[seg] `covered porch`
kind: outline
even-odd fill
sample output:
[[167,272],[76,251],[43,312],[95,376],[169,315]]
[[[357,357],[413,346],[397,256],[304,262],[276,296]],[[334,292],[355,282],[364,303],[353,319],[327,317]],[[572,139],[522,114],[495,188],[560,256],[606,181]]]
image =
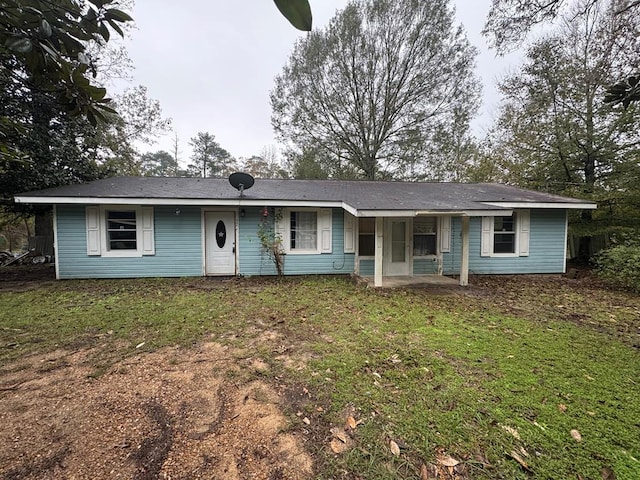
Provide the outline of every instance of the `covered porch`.
[[[373,275],[363,275],[359,272],[363,278],[368,279],[370,285],[377,287],[387,287],[426,284],[434,284],[447,285],[456,284],[467,287],[469,274],[469,233],[470,215],[460,212],[450,212],[446,215],[434,215],[434,212],[416,212],[414,217],[375,216]],[[413,227],[416,218],[437,218],[437,229],[434,233],[435,249],[433,260],[440,263],[435,273],[430,275],[421,274],[414,270],[415,251],[414,247],[415,237],[420,234]],[[442,275],[442,254],[449,251],[452,242],[451,235],[451,220],[454,216],[460,218],[460,267],[457,273],[459,281]]]

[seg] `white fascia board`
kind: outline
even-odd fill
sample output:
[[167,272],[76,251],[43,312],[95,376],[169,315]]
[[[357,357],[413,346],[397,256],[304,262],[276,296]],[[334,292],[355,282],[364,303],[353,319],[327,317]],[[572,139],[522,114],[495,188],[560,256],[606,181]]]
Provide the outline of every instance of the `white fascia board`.
[[588,203],[552,202],[482,202],[488,205],[499,207],[531,209],[597,209],[597,204],[593,203]]
[[357,217],[359,214],[358,210],[350,205],[343,202],[342,203],[341,207],[346,211],[352,215]]
[[511,209],[504,208],[499,210],[473,210],[451,211],[416,211],[416,216],[448,216],[471,217],[498,216],[508,216],[513,213]]
[[416,216],[416,210],[358,210],[356,217],[361,217],[412,217]]
[[358,210],[356,216],[361,217],[394,217],[398,218],[403,217],[430,216],[466,216],[470,217],[493,216],[507,216],[513,214],[511,209],[504,208],[499,210],[461,210],[452,211],[434,210]]
[[41,197],[15,196],[16,203],[51,204],[113,205],[149,205],[160,206],[164,205],[205,206],[243,207],[252,206],[299,207],[334,208],[343,208],[343,202],[339,201],[297,201],[275,200],[263,200],[242,198],[230,199],[174,199],[158,198],[86,197]]

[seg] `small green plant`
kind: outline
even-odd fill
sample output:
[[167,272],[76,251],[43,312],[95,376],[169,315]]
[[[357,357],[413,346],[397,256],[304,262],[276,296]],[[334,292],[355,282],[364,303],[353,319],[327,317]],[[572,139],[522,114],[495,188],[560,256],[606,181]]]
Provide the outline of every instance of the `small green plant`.
[[281,211],[273,208],[264,207],[261,213],[260,222],[258,227],[257,234],[261,244],[263,252],[267,254],[274,263],[278,276],[284,276],[284,257],[285,253],[283,247],[283,240],[280,234],[276,230],[275,225],[280,220],[282,215]]
[[613,286],[636,292],[640,292],[640,246],[619,245],[600,252],[595,258],[596,268],[597,275],[607,283]]

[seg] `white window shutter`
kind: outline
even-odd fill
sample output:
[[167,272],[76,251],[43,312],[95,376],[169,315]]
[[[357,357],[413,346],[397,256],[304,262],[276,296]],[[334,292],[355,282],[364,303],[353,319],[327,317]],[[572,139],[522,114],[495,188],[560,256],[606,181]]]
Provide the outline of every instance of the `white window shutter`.
[[101,255],[101,245],[100,238],[101,240],[100,227],[100,216],[99,207],[92,206],[90,207],[86,207],[86,218],[87,240],[87,255],[92,256]]
[[332,209],[322,209],[318,211],[318,227],[320,243],[320,253],[332,253]]
[[529,256],[530,228],[530,210],[519,210],[516,215],[516,219],[518,232],[518,256]]
[[155,255],[154,228],[154,218],[153,207],[141,207],[141,219],[142,247],[142,255]]
[[481,245],[481,256],[487,257],[492,255],[493,250],[493,233],[494,217],[482,217]]
[[440,229],[439,233],[440,239],[440,253],[446,253],[450,252],[451,248],[451,216],[444,216],[440,218]]
[[357,218],[349,213],[345,211],[344,214],[344,253],[355,253],[356,235],[356,222]]

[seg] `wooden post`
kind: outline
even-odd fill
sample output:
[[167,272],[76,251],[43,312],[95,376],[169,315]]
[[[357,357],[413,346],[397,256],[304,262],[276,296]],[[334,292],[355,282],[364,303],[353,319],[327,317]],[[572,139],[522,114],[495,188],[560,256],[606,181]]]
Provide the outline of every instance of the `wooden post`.
[[461,257],[460,280],[460,286],[468,286],[469,255],[469,226],[470,220],[468,216],[461,216],[462,224],[462,244]]
[[375,226],[375,250],[374,273],[374,287],[381,287],[383,279],[383,258],[384,218],[382,217],[376,217]]

